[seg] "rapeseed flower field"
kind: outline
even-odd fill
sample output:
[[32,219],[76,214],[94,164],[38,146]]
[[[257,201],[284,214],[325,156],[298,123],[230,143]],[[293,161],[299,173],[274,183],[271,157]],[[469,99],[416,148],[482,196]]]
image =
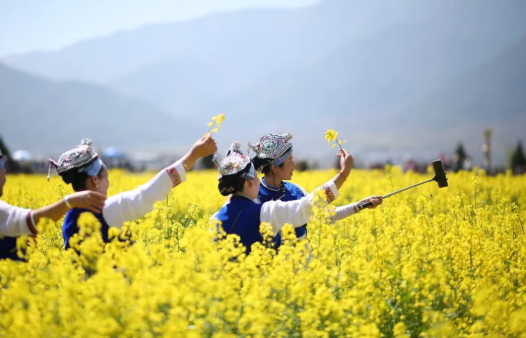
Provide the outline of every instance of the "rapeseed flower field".
[[[217,190],[217,174],[213,172],[190,172],[188,181],[174,189],[167,200],[157,203],[154,210],[142,218],[127,224],[122,231],[112,230],[113,242],[103,246],[95,218],[87,215],[81,217],[82,232],[72,250],[64,251],[60,222],[41,221],[39,238],[19,238],[18,245],[27,262],[0,261],[0,337],[494,337],[526,337],[526,177],[506,174],[488,178],[481,170],[448,175],[450,187],[440,189],[433,183],[391,197],[375,210],[365,210],[335,224],[330,224],[329,211],[318,209],[308,226],[309,253],[304,242],[297,242],[290,226],[284,229],[285,244],[277,251],[256,244],[248,257],[233,236],[215,242],[216,231],[210,231],[209,218],[225,201]],[[374,194],[383,194],[427,179],[429,175],[405,174],[397,167],[388,167],[381,171],[353,171],[334,205],[348,204]],[[9,175],[3,201],[20,207],[36,208],[59,199],[71,191],[55,176],[49,184],[43,176]],[[135,175],[111,170],[109,195],[131,189],[150,178],[152,174]],[[309,191],[331,178],[335,171],[296,172],[292,181]],[[269,232],[263,223],[262,232]]]

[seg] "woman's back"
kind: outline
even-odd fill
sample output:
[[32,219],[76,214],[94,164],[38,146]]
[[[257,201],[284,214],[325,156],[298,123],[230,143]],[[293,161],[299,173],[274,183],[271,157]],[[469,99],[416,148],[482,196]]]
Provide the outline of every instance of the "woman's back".
[[64,222],[62,227],[62,231],[66,249],[70,248],[70,240],[73,235],[79,233],[78,220],[81,214],[85,212],[93,214],[101,224],[101,233],[103,241],[107,244],[109,240],[108,235],[109,226],[104,219],[102,213],[95,213],[86,209],[73,208],[68,211],[65,217]]
[[251,246],[256,242],[263,242],[263,238],[259,230],[261,221],[260,220],[260,215],[262,204],[255,203],[255,202],[244,196],[234,195],[230,200],[230,202],[224,205],[214,216],[214,218],[220,221],[222,227],[226,234],[235,234],[240,237],[240,241],[247,249],[248,254],[251,250]]

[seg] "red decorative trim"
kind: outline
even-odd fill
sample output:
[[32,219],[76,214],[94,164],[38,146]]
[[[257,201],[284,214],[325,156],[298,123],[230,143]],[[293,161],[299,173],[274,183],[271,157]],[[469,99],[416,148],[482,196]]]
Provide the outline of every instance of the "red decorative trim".
[[181,179],[179,174],[176,170],[175,165],[165,169],[171,180],[172,180],[173,186],[174,187],[180,184],[181,183]]
[[32,211],[29,211],[27,214],[26,218],[26,222],[29,230],[31,231],[33,235],[36,235],[37,233],[37,231],[32,223],[31,219],[31,215]]
[[331,189],[328,185],[325,185],[323,186],[324,190],[327,200],[328,203],[330,203],[335,200],[335,197]]

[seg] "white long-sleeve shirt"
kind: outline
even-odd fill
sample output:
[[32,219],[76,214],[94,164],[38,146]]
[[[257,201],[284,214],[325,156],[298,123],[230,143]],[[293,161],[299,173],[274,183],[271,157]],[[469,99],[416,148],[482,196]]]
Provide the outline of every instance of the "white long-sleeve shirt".
[[[133,190],[114,195],[106,200],[103,210],[103,216],[106,222],[111,226],[122,227],[123,223],[138,218],[152,210],[154,203],[167,197],[172,188],[186,180],[186,173],[181,161],[179,161],[158,173],[153,179]],[[23,235],[29,235],[37,233],[31,219],[32,210],[12,206],[0,200],[0,236],[16,237]]]
[[23,235],[27,235],[36,234],[36,230],[33,226],[31,222],[31,215],[32,211],[28,209],[21,208],[10,205],[0,200],[0,236],[17,237]]
[[186,173],[181,160],[161,171],[153,178],[149,181],[135,189],[130,191],[120,193],[110,197],[106,201],[102,213],[103,216],[108,225],[115,227],[122,227],[123,223],[140,217],[152,210],[154,203],[165,199],[173,188],[186,180]]
[[271,224],[275,234],[283,227],[285,223],[290,224],[294,227],[299,227],[308,222],[313,213],[312,209],[314,197],[319,189],[323,189],[326,197],[325,199],[320,200],[320,207],[324,208],[327,204],[331,202],[339,196],[339,192],[333,181],[328,181],[326,184],[303,197],[298,200],[285,202],[280,200],[274,201],[269,201],[262,204],[260,215],[261,222],[267,222]]
[[[314,197],[320,189],[323,189],[326,198],[320,201],[322,208],[339,196],[339,191],[332,180],[325,184],[300,199],[293,201],[268,201],[262,204],[260,215],[260,221],[270,223],[275,234],[286,224],[290,224],[294,227],[299,227],[308,222],[313,213],[312,210]],[[216,218],[217,212],[209,218],[213,223]],[[261,204],[259,198],[252,200],[256,203]],[[229,204],[230,200],[227,200],[224,205]]]
[[336,207],[336,211],[333,222],[343,219],[359,212],[358,205],[357,201],[356,203],[352,203],[344,206]]

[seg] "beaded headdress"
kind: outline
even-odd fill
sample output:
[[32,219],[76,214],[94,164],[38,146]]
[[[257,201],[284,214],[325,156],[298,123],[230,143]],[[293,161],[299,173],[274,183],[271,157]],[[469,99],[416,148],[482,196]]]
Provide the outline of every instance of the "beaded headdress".
[[251,164],[250,157],[242,151],[240,150],[241,144],[236,140],[230,147],[226,157],[221,160],[215,154],[212,160],[216,166],[219,173],[219,177],[233,175],[243,171],[247,166]]
[[[59,174],[61,174],[75,168],[80,168],[79,172],[85,172],[91,176],[95,176],[102,166],[102,162],[99,158],[98,154],[92,148],[93,143],[91,139],[87,138],[84,138],[79,145],[74,148],[63,153],[59,158],[58,162],[50,158],[49,160],[48,181],[50,176],[51,166],[53,166]],[[86,166],[86,165],[92,163],[92,165]]]
[[[259,159],[263,159],[270,160],[274,161],[274,164],[278,165],[282,163],[284,159],[279,159],[284,155],[292,148],[292,143],[288,141],[290,141],[293,136],[291,133],[285,133],[281,135],[271,134],[262,136],[257,144],[253,144],[250,142],[248,142],[248,146],[254,151]],[[275,163],[278,158],[280,163]]]

